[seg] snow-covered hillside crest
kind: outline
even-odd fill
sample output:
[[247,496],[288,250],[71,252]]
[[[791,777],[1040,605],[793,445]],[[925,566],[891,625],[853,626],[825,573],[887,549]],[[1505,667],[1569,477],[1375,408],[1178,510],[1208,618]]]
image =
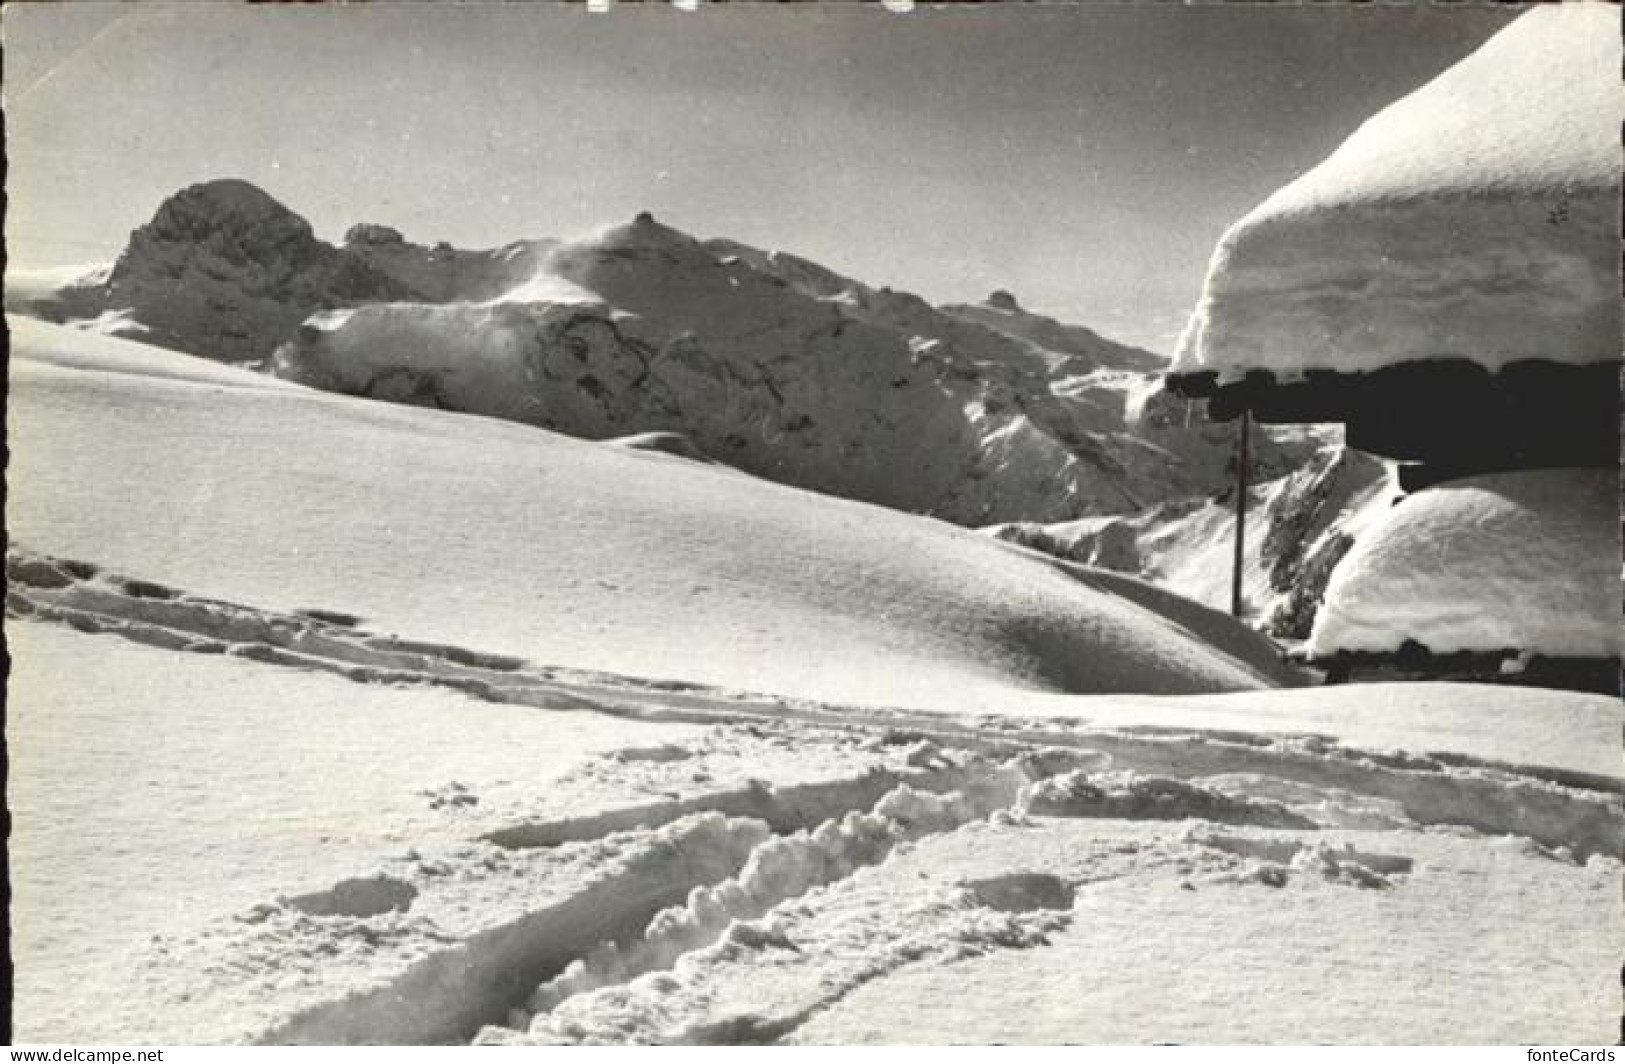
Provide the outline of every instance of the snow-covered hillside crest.
[[[984,305],[936,308],[914,294],[866,286],[801,258],[722,240],[701,241],[644,215],[579,242],[523,241],[483,252],[416,245],[385,225],[357,224],[338,247],[321,242],[303,219],[245,181],[215,181],[177,193],[134,236],[105,283],[25,301],[24,310],[56,321],[109,322],[152,343],[223,361],[268,361],[275,375],[332,391],[495,416],[597,440],[658,431],[681,433],[711,459],[779,482],[971,525],[1120,513],[1223,488],[1230,458],[1228,432],[1155,411],[1157,356],[1023,310],[1009,293],[998,292]],[[1257,448],[1266,476],[1298,464],[1308,451],[1266,440]]]

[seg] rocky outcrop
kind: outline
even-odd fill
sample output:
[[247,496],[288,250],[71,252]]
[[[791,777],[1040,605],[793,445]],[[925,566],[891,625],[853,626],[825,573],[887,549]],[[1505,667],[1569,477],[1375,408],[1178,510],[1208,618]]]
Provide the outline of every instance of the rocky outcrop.
[[490,251],[463,252],[444,245],[425,247],[409,243],[390,227],[363,223],[350,228],[342,247],[319,240],[306,220],[254,185],[239,180],[223,179],[191,186],[166,199],[148,223],[134,231],[123,253],[105,277],[67,287],[22,309],[56,321],[104,317],[148,342],[223,362],[263,361],[312,314],[328,310],[399,301],[444,301],[475,293],[488,299],[532,274],[548,242],[520,244]]
[[165,201],[149,223],[135,231],[99,294],[104,309],[130,309],[150,342],[222,361],[250,361],[263,358],[311,313],[326,308],[413,297],[413,291],[317,238],[306,221],[257,188],[243,181],[219,180],[187,188]]

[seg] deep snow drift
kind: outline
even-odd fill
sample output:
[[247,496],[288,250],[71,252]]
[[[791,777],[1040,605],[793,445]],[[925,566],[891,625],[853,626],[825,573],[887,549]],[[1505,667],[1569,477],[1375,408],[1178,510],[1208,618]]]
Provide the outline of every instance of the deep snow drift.
[[[671,439],[593,444],[506,422],[339,397],[144,345],[21,319],[14,321],[8,631],[15,660],[7,719],[20,1041],[212,1043],[1359,1040],[1602,1042],[1617,1024],[1621,705],[1610,698],[1459,684],[1279,690],[1272,649],[1227,618],[1122,575],[1068,566],[944,524],[786,488],[670,453]],[[1186,697],[1066,694],[1094,689],[1222,692]]]
[[[284,610],[333,606],[413,636],[554,664],[831,699],[934,708],[997,708],[1013,690],[1195,692],[1265,686],[1286,677],[1266,643],[1214,614],[1237,634],[1240,659],[1191,634],[1192,619],[1166,612],[1145,594],[1102,590],[950,525],[794,490],[669,455],[591,444],[500,421],[376,404],[320,393],[137,344],[13,320],[11,528],[14,542],[238,602]],[[69,369],[63,348],[80,353]]]
[[1263,369],[1288,379],[1309,370],[1365,371],[1419,359],[1465,359],[1495,370],[1524,359],[1583,364],[1619,358],[1619,129],[1624,116],[1619,9],[1601,2],[1542,5],[1519,18],[1466,60],[1369,120],[1322,164],[1276,193],[1230,229],[1215,251],[1203,296],[1181,340],[1175,372],[1215,371],[1224,379]]
[[1619,481],[1616,473],[1604,470],[1545,470],[1463,478],[1408,496],[1376,520],[1332,574],[1325,605],[1316,619],[1309,650],[1319,657],[1343,651],[1389,652],[1411,639],[1435,653],[1513,651],[1558,657],[1611,658],[1621,653]]

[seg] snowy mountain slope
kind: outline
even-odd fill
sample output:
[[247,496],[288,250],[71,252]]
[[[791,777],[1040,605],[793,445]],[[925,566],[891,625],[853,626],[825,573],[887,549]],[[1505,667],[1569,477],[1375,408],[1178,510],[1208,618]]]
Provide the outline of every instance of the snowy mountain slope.
[[[940,523],[786,488],[688,458],[675,438],[596,445],[493,419],[357,401],[129,341],[13,319],[7,630],[14,659],[8,713],[18,1036],[22,1042],[219,1043],[947,1041],[1008,1036],[1014,985],[1045,1010],[1029,1041],[1367,1038],[1372,1014],[1396,1040],[1600,1041],[1617,1021],[1621,705],[1613,698],[1453,684],[1281,689],[1271,647],[1227,618],[1115,573],[1078,570]],[[931,1005],[948,979],[960,1002],[951,1016]]]
[[72,265],[38,268],[20,267],[13,263],[7,263],[4,278],[4,292],[5,308],[8,313],[26,313],[44,317],[44,309],[54,305],[59,308],[72,303],[78,290],[103,285],[111,269],[110,265]]
[[1067,324],[1023,308],[1011,293],[1001,290],[992,293],[983,302],[975,304],[950,304],[939,308],[943,313],[962,321],[976,323],[1008,337],[1019,340],[1045,353],[1053,353],[1075,361],[1070,366],[1077,373],[1097,369],[1115,370],[1139,373],[1155,373],[1166,367],[1166,360],[1149,352],[1112,342],[1081,326]]
[[[328,390],[499,416],[594,439],[657,431],[680,432],[713,459],[780,482],[972,525],[1012,519],[1051,520],[1129,511],[1182,495],[1211,492],[1223,480],[1229,447],[1210,430],[1181,418],[1142,417],[1156,357],[1012,307],[937,309],[912,294],[867,286],[804,260],[723,240],[697,241],[646,216],[578,242],[525,241],[482,252],[416,245],[383,225],[355,225],[337,248],[316,239],[302,218],[240,181],[216,181],[177,193],[133,239],[105,283],[13,302],[49,320],[84,323],[226,362],[271,360],[275,373]],[[1302,455],[1290,443],[1260,439],[1264,463],[1289,464]]]
[[262,361],[313,312],[382,301],[492,298],[530,277],[552,243],[544,241],[522,242],[487,251],[460,251],[441,244],[432,248],[411,244],[384,226],[357,225],[337,248],[317,238],[306,221],[260,189],[242,180],[224,179],[185,188],[162,203],[149,223],[135,230],[119,260],[104,271],[64,277],[7,271],[7,309],[58,322],[116,317],[122,332],[162,346],[221,361]]
[[[1395,490],[1382,463],[1363,454],[1329,442],[1304,469],[1249,486],[1242,594],[1249,614],[1279,639],[1306,640],[1331,574],[1358,534],[1391,505]],[[1216,609],[1229,609],[1234,545],[1235,512],[1233,488],[1228,495],[1171,502],[1135,515],[1092,518],[1053,524],[1018,522],[988,527],[985,533],[1063,558],[1141,577]]]
[[267,338],[290,331],[315,309],[358,302],[410,298],[412,290],[316,238],[308,223],[254,186],[242,181],[218,181],[185,189],[165,201],[148,224],[136,230],[108,277],[100,297],[107,309],[130,309],[150,342],[225,361],[259,360],[271,352]]
[[[946,708],[996,708],[1015,690],[1209,691],[1260,686],[1284,678],[1262,641],[1248,665],[1193,638],[1183,625],[1124,596],[1093,590],[1053,569],[947,525],[789,489],[672,456],[591,444],[500,421],[363,402],[306,390],[129,343],[17,319],[12,322],[13,537],[19,544],[240,602],[287,610],[331,605],[425,639],[573,666],[842,700]],[[88,346],[78,369],[30,357],[66,336]],[[130,366],[168,360],[172,376],[133,376]],[[239,376],[243,387],[222,386],[220,374]],[[201,380],[173,379],[195,365]]]
[[[700,241],[646,218],[555,249],[531,291],[510,293],[498,306],[374,307],[317,319],[277,356],[279,374],[349,393],[419,400],[517,419],[592,438],[651,430],[681,431],[715,459],[783,483],[973,524],[1008,513],[1118,512],[1211,481],[1215,459],[1203,439],[1160,450],[1132,439],[1119,380],[1102,387],[1056,373],[1038,352],[987,329],[953,320],[912,295],[868,289],[789,256],[752,253],[735,243]],[[542,278],[562,279],[574,294],[536,299]],[[493,368],[479,387],[459,380],[472,362]]]
[[534,275],[558,242],[547,240],[520,241],[495,249],[469,251],[443,243],[428,247],[407,241],[399,231],[380,225],[360,223],[346,231],[342,251],[387,276],[414,293],[414,298],[429,302],[496,299]]

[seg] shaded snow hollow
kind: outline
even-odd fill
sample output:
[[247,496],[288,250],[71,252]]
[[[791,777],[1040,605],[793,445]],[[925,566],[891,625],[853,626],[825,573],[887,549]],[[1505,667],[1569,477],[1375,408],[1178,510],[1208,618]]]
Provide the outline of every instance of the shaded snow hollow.
[[1203,295],[1179,345],[1174,372],[1215,371],[1224,379],[1263,369],[1287,378],[1309,370],[1366,371],[1416,359],[1466,359],[1493,370],[1529,358],[1581,365],[1619,358],[1619,128],[1625,116],[1619,8],[1602,2],[1538,5],[1462,62],[1369,120],[1323,163],[1273,195],[1226,232],[1214,254]]

